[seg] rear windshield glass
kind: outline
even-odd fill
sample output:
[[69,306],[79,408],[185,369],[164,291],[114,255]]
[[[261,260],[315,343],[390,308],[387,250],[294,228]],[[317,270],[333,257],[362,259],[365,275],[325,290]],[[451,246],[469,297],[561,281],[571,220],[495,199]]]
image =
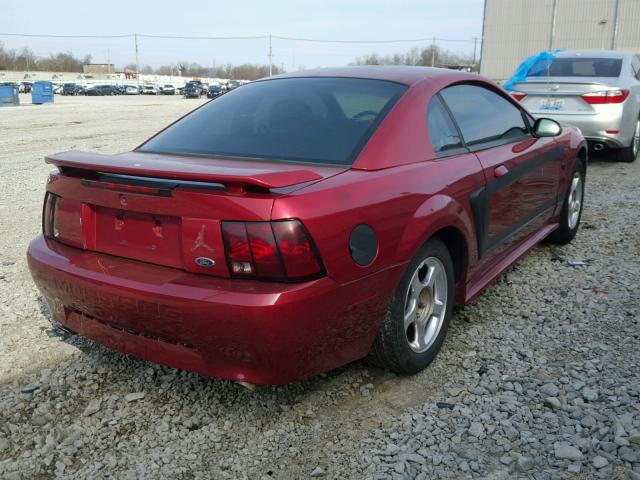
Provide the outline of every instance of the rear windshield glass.
[[528,76],[553,76],[576,77],[618,77],[621,71],[622,59],[610,58],[556,58],[551,60],[542,60],[536,63],[529,71]]
[[148,152],[230,156],[234,157],[350,165],[383,117],[408,87],[388,81],[348,78],[291,78],[253,82],[215,99],[176,123],[147,142],[139,150]]

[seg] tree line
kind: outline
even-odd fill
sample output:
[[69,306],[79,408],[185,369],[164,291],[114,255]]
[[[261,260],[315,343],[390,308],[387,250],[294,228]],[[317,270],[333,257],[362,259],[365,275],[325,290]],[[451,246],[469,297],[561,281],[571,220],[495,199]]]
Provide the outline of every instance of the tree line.
[[429,45],[431,46],[421,48],[415,47],[404,53],[396,53],[383,56],[373,53],[357,58],[351,65],[394,65],[427,66],[443,67],[454,66],[473,66],[474,62],[473,54],[461,53],[457,53],[442,49],[436,45]]
[[19,49],[7,49],[0,41],[0,70],[37,71],[82,72],[84,63],[91,63],[91,55],[88,55],[83,58],[77,58],[70,52],[62,52],[55,54],[51,54],[47,57],[36,56],[33,51],[26,47]]
[[[44,57],[36,55],[33,51],[26,47],[19,49],[8,49],[0,41],[0,70],[23,71],[83,72],[83,65],[91,63],[92,59],[91,54],[81,58],[75,56],[70,52],[61,52]],[[212,67],[205,67],[195,62],[180,62],[173,65],[166,65],[156,68],[146,65],[140,66],[139,70],[140,74],[179,75],[186,77],[207,77],[252,80],[268,76],[269,72],[269,65],[247,64],[236,65],[228,64]],[[273,74],[282,73],[282,69],[274,65],[271,70]],[[135,71],[136,67],[133,63],[125,66],[126,70]]]
[[[75,56],[70,52],[62,52],[45,57],[35,55],[33,51],[26,47],[19,49],[8,49],[0,42],[0,70],[36,71],[73,72],[82,72],[84,64],[91,63],[91,54],[81,58]],[[473,65],[474,59],[472,54],[456,53],[441,49],[436,44],[421,48],[417,46],[404,53],[396,53],[382,56],[376,53],[372,53],[355,59],[352,65],[399,65],[432,66]],[[164,65],[156,68],[146,65],[139,67],[139,73],[144,74],[153,74],[189,77],[204,77],[254,80],[269,75],[269,65],[245,64],[238,65],[226,64],[218,66],[206,67],[194,62],[185,62],[168,65]],[[272,73],[277,74],[284,71],[279,67],[273,64]],[[135,71],[136,67],[133,63],[125,66],[126,70]]]
[[[194,62],[180,62],[170,65],[164,65],[157,68],[153,68],[149,66],[142,66],[139,70],[141,74],[148,74],[171,75],[176,76],[180,74],[185,77],[197,77],[220,78],[250,80],[254,80],[265,77],[269,75],[269,65],[245,64],[237,65],[227,64],[215,67],[206,67]],[[278,74],[284,71],[275,65],[272,66],[272,75]],[[127,70],[135,71],[135,64],[129,64],[124,67]]]

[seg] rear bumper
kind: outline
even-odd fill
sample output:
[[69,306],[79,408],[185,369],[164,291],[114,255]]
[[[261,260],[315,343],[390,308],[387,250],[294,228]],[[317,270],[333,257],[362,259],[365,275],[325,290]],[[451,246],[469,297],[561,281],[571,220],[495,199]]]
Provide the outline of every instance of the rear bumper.
[[[611,148],[620,148],[630,144],[632,134],[628,133],[629,128],[623,128],[622,121],[622,109],[616,112],[609,112],[606,114],[581,115],[561,114],[545,112],[534,112],[535,118],[544,117],[551,118],[562,124],[574,126],[579,128],[585,138],[590,144],[595,143],[602,143]],[[616,130],[620,133],[615,134],[611,134],[606,131]]]
[[327,277],[300,284],[284,284],[214,278],[68,247],[39,236],[28,247],[28,263],[35,282],[49,304],[55,320],[67,328],[116,350],[155,362],[207,375],[260,384],[286,383],[306,378],[364,357],[372,344],[394,289],[404,269],[402,265],[345,285],[339,285]]

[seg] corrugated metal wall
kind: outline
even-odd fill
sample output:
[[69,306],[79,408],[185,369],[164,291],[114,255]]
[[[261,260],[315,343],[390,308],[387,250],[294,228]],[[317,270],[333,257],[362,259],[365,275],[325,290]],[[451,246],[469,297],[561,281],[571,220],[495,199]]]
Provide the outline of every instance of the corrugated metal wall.
[[[486,0],[482,50],[481,73],[493,79],[504,79],[509,77],[526,57],[544,50],[561,48],[574,50],[583,49],[611,49],[614,38],[616,2],[618,6],[618,26],[615,38],[615,49],[640,52],[640,0]],[[555,7],[555,29],[554,26],[554,5]]]
[[557,0],[556,28],[552,48],[577,49],[610,49],[613,35],[614,23],[615,0]]
[[533,2],[529,0],[487,0],[485,7],[484,39],[482,47],[482,54],[481,73],[492,78],[506,78],[522,60],[529,55],[531,51],[538,51],[547,49],[551,31],[551,16],[553,0],[541,0],[536,3],[536,8],[531,8]]
[[618,31],[616,37],[615,48],[618,49],[640,52],[640,0],[619,0],[619,14]]

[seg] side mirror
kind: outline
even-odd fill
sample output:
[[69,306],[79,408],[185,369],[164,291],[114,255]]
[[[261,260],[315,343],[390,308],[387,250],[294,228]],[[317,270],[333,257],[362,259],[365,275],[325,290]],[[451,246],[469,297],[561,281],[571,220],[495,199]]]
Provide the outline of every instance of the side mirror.
[[560,135],[562,131],[562,128],[559,123],[552,119],[546,118],[540,118],[535,121],[533,128],[533,133],[535,137],[554,137]]

